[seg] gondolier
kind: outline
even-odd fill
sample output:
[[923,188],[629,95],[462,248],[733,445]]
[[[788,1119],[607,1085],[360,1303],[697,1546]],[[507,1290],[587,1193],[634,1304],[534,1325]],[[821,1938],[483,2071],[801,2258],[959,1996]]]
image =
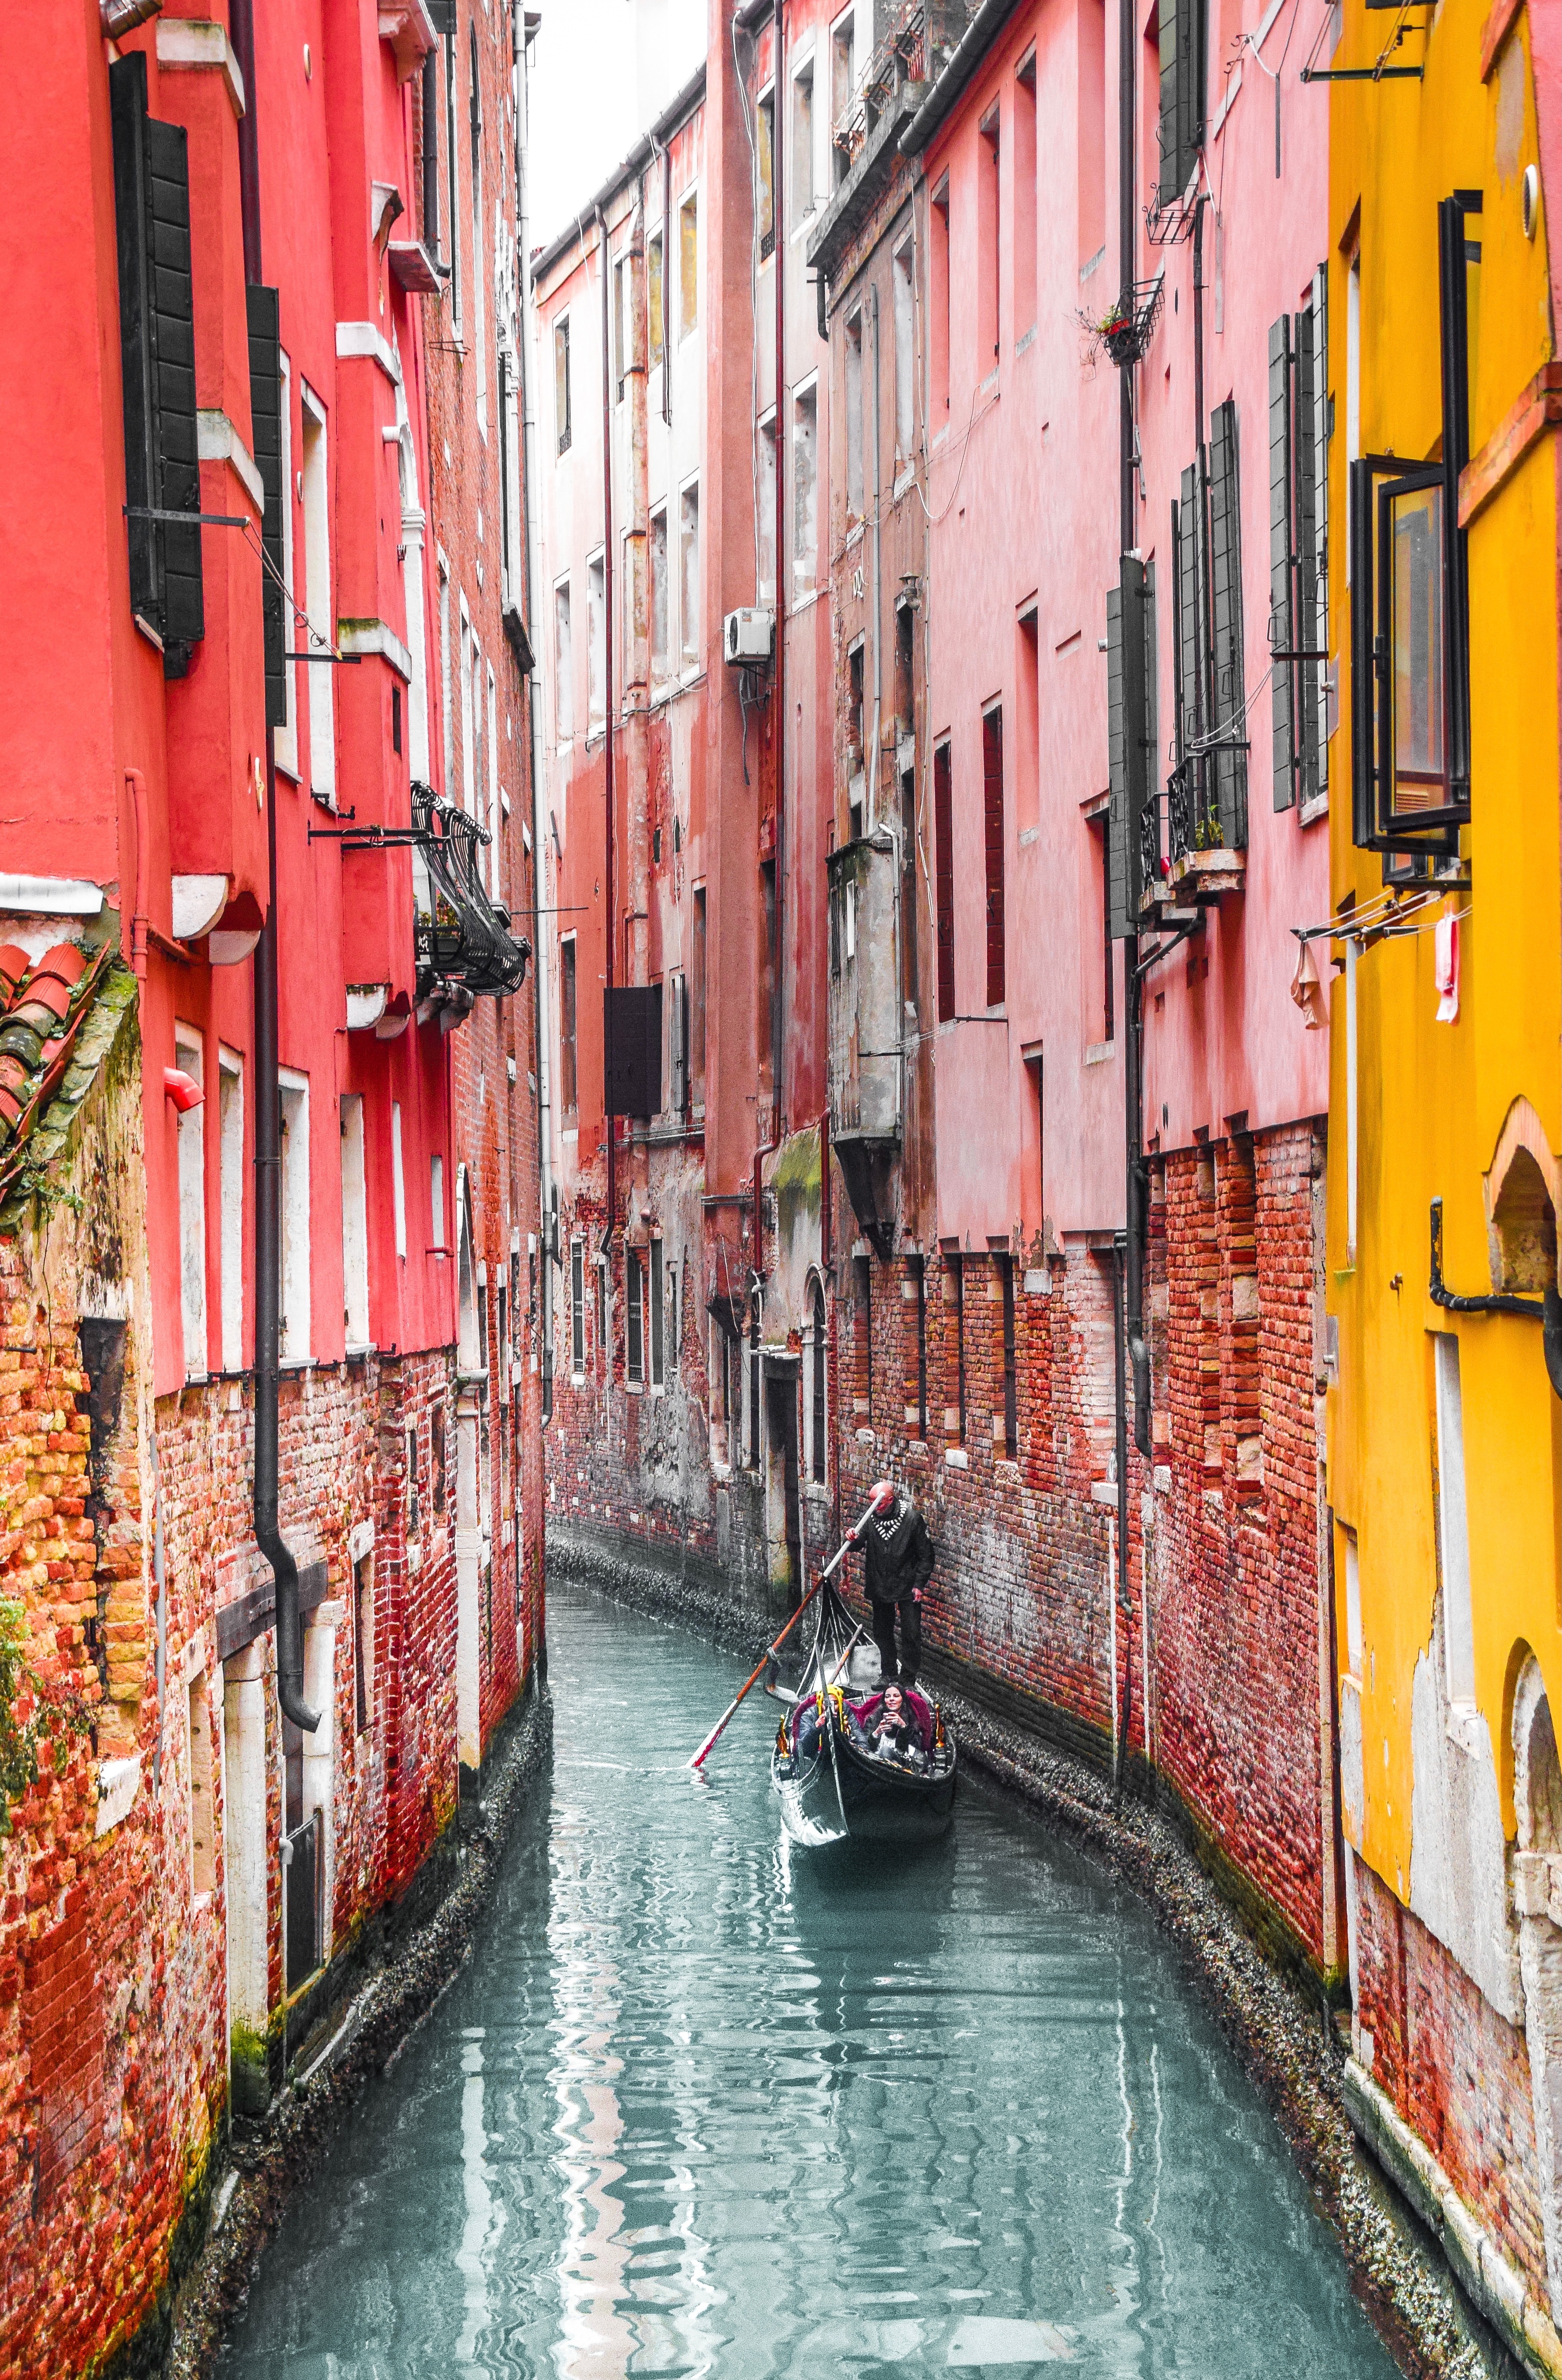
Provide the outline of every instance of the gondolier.
[[[921,1598],[934,1567],[934,1548],[926,1524],[911,1494],[886,1479],[876,1483],[860,1534],[864,1550],[864,1581],[871,1609],[873,1633],[881,1662],[881,1684],[914,1685],[921,1651]],[[900,1615],[900,1654],[897,1667],[896,1614]]]

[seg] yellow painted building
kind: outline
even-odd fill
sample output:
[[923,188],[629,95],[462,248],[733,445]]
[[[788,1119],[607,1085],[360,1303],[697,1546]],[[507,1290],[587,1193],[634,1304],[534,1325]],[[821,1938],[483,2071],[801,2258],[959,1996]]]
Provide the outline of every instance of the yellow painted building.
[[1550,1715],[1562,1700],[1562,1402],[1548,1375],[1545,1292],[1556,1297],[1562,1185],[1562,838],[1559,834],[1558,419],[1562,407],[1547,200],[1562,225],[1562,5],[1464,0],[1396,12],[1345,0],[1326,68],[1330,127],[1328,647],[1338,724],[1330,745],[1334,935],[1313,944],[1330,986],[1332,1059],[1327,1305],[1338,1341],[1328,1401],[1328,1497],[1334,1522],[1340,1778],[1353,2007],[1352,2103],[1361,2122],[1434,2219],[1494,2319],[1540,2369],[1562,2364],[1562,1781]]

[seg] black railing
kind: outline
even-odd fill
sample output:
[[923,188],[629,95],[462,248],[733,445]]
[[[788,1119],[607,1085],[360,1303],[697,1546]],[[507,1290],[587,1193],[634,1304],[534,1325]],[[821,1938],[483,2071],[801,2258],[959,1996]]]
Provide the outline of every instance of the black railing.
[[411,788],[415,844],[427,876],[426,897],[420,897],[415,929],[420,998],[440,983],[458,984],[474,995],[515,993],[523,982],[531,947],[528,939],[513,935],[509,912],[491,900],[482,881],[480,852],[490,837],[465,810],[437,796],[428,785],[415,782]]
[[1139,825],[1140,851],[1140,878],[1143,893],[1151,896],[1159,889],[1161,882],[1161,842],[1160,806],[1163,796],[1157,793],[1150,793],[1141,811]]

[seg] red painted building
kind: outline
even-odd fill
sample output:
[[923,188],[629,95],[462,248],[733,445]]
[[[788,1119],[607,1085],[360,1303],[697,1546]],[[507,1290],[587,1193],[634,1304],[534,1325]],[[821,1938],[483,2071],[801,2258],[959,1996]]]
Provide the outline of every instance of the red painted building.
[[[782,1609],[817,1550],[886,1470],[915,1486],[940,1551],[926,1619],[934,1666],[1100,1762],[1126,1758],[1168,1798],[1279,1954],[1331,1979],[1342,1966],[1318,1437],[1326,1042],[1290,994],[1300,928],[1326,914],[1329,662],[1316,658],[1326,557],[1325,124],[1277,63],[1276,15],[1147,43],[1130,67],[1132,154],[1121,154],[1115,11],[766,4],[712,10],[705,72],[534,268],[553,419],[539,462],[550,824],[560,1212],[549,1521],[556,1554],[588,1567],[647,1560]],[[660,1054],[648,1083],[602,1049],[602,1014],[626,985],[625,1032]],[[1279,203],[1269,79],[1283,72]]]
[[528,1318],[538,1229],[534,1033],[521,914],[533,906],[516,281],[516,32],[498,6],[151,8],[76,0],[3,34],[6,155],[60,202],[16,265],[13,318],[35,324],[31,378],[6,383],[5,437],[38,460],[7,501],[0,584],[49,625],[1,738],[11,796],[0,841],[3,1320],[6,1720],[24,1739],[0,1851],[0,2371],[70,2373],[153,2338],[220,2164],[230,2108],[253,2110],[444,1873],[464,1773],[480,1767],[540,1645],[539,1370]]

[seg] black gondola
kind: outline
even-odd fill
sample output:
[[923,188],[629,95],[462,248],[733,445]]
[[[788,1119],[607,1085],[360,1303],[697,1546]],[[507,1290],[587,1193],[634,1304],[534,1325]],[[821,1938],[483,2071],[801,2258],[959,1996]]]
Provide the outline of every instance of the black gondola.
[[864,1708],[871,1716],[877,1698],[864,1705],[852,1685],[850,1666],[854,1644],[862,1632],[831,1581],[826,1579],[820,1591],[813,1645],[793,1704],[781,1723],[771,1756],[771,1781],[787,1834],[801,1845],[817,1846],[851,1838],[922,1840],[940,1832],[950,1824],[956,1780],[956,1746],[937,1706],[919,1694],[911,1699],[911,1715],[924,1739],[925,1757],[917,1764],[871,1753],[857,1711]]

